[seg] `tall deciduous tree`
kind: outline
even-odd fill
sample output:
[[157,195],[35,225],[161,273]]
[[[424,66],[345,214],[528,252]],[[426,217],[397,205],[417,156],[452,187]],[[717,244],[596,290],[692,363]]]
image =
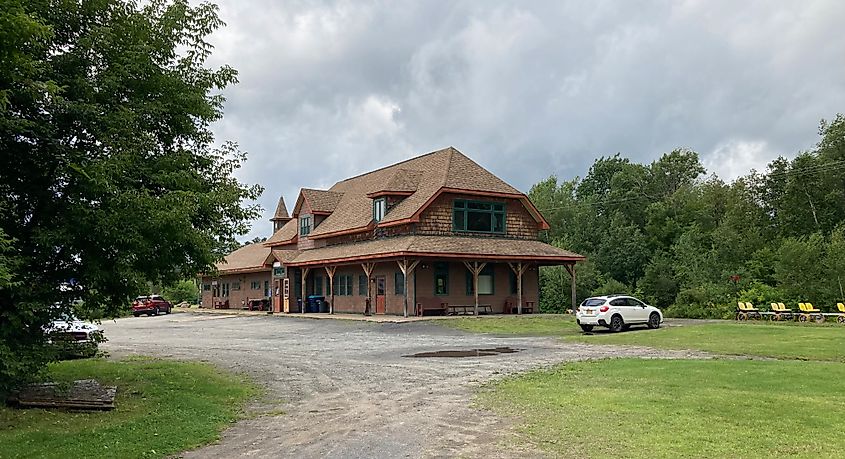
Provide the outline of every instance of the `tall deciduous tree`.
[[204,3],[192,8],[185,0],[118,1],[2,0],[0,7],[0,245],[0,278],[10,278],[0,285],[0,393],[34,373],[49,359],[40,327],[78,298],[88,307],[115,311],[149,282],[167,284],[211,267],[257,214],[257,208],[243,203],[257,197],[261,188],[242,184],[232,176],[246,156],[231,142],[216,147],[209,125],[222,117],[222,88],[236,82],[236,71],[228,67],[210,68],[205,63],[212,49],[205,37],[223,25],[213,4]]

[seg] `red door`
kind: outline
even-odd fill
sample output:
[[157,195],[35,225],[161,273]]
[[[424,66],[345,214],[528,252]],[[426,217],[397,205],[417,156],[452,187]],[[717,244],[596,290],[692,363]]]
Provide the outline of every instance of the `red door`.
[[386,282],[384,276],[375,276],[376,286],[376,291],[375,314],[385,314],[385,289]]

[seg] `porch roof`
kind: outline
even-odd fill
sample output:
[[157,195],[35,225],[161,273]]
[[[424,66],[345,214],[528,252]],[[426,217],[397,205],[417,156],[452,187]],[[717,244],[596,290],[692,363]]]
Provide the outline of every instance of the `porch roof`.
[[353,263],[366,260],[408,257],[425,258],[493,260],[510,261],[532,261],[544,264],[559,264],[585,260],[584,256],[535,240],[423,235],[405,235],[361,242],[304,250],[286,264],[290,266],[300,266]]
[[261,243],[253,243],[244,246],[236,250],[225,257],[223,261],[215,264],[218,275],[249,272],[263,271],[269,269],[265,267],[265,261],[270,252],[270,248]]

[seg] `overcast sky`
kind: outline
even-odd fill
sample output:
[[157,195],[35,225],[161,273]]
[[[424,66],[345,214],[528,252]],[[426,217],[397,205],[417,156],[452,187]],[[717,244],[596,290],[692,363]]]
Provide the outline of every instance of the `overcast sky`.
[[260,201],[266,212],[244,239],[270,235],[269,218],[281,194],[291,210],[300,187],[327,188],[337,181],[390,163],[452,145],[520,190],[528,191],[532,184],[553,174],[564,180],[584,175],[595,158],[619,152],[635,161],[649,162],[679,146],[698,151],[709,170],[728,180],[764,166],[778,155],[792,156],[815,145],[819,120],[845,111],[845,1],[815,1],[621,1],[375,1],[220,0],[220,16],[228,25],[211,38],[216,48],[210,64],[229,64],[239,70],[240,83],[226,91],[225,118],[214,127],[218,141],[235,140],[250,157],[238,175],[243,181],[262,184],[266,190]]

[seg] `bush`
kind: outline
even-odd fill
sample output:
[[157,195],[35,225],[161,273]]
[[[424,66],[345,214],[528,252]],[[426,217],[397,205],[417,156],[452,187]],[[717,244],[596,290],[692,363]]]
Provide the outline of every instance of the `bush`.
[[664,311],[666,317],[694,318],[699,319],[730,319],[734,317],[736,307],[728,288],[715,284],[706,284],[699,287],[685,289],[680,292],[675,303]]
[[762,307],[767,308],[773,303],[783,302],[787,304],[797,303],[796,299],[787,297],[782,291],[775,287],[758,282],[752,282],[749,286],[740,292],[738,301],[750,302],[756,307]]
[[592,292],[592,296],[597,296],[615,294],[623,294],[630,293],[630,288],[623,283],[612,278],[610,278]]
[[197,300],[199,293],[196,283],[192,280],[183,280],[172,286],[163,289],[162,295],[165,299],[174,304],[185,302],[192,304],[194,304]]

